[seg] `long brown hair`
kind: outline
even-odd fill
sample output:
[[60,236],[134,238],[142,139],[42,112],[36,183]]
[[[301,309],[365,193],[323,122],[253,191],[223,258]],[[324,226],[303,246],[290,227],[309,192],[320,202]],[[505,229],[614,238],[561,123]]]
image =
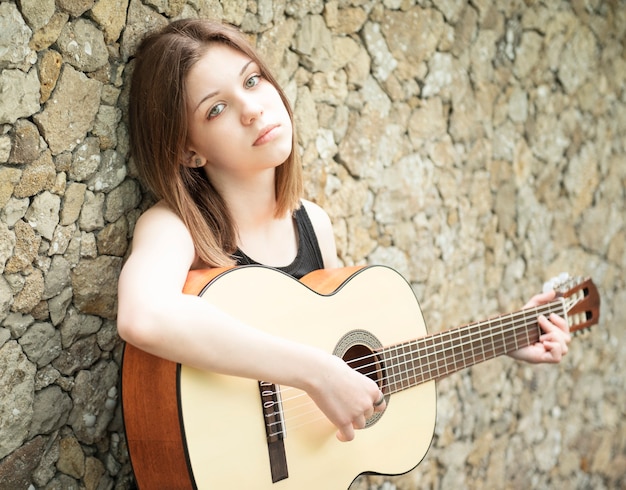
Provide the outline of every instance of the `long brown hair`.
[[[141,43],[136,53],[129,98],[129,129],[132,152],[140,177],[157,198],[163,200],[183,220],[191,235],[199,258],[209,266],[225,266],[235,264],[232,255],[237,247],[237,230],[225,202],[202,170],[183,165],[188,134],[186,99],[186,76],[212,43],[223,43],[247,55],[259,66],[261,75],[275,87],[284,103],[293,123],[293,113],[287,98],[266,65],[242,33],[234,27],[209,20],[188,19],[175,21],[159,31],[149,34]],[[303,188],[301,163],[298,156],[294,130],[291,153],[285,162],[276,169],[275,184],[277,200],[276,217],[283,216],[299,207]]]

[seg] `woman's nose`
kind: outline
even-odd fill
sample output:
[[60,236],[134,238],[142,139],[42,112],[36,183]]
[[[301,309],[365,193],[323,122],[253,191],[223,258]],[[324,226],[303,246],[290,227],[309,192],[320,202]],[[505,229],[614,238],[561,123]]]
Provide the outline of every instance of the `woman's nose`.
[[247,125],[251,124],[263,114],[263,109],[262,105],[258,102],[253,100],[247,100],[242,102],[242,110],[241,117],[243,125]]

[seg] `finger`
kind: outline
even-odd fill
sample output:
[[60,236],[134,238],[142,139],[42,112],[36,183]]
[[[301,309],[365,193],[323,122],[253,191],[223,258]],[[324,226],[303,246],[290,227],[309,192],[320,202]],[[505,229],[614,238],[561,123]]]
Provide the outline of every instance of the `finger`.
[[360,415],[362,416],[358,416],[353,422],[352,425],[354,429],[359,430],[364,428],[366,424],[366,416],[364,415]]
[[534,296],[525,304],[523,308],[527,308],[540,305],[550,301],[555,298],[555,291],[550,291],[538,294]]
[[569,335],[569,325],[567,321],[562,317],[556,314],[552,313],[549,318],[550,321],[561,330]]
[[348,442],[353,440],[355,435],[354,429],[352,424],[348,424],[339,428],[336,435],[337,439],[342,442]]
[[379,413],[383,412],[386,408],[386,401],[383,397],[383,401],[375,406],[374,407],[374,411],[375,413]]

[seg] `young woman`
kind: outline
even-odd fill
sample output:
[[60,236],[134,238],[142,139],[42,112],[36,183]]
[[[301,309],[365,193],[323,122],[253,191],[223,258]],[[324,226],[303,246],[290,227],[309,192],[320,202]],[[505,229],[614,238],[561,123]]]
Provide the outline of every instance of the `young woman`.
[[[147,37],[138,48],[131,85],[129,114],[132,151],[141,178],[159,201],[142,215],[135,226],[132,251],[119,279],[118,331],[123,339],[154,355],[197,368],[291,386],[305,390],[333,424],[341,441],[350,441],[373,413],[385,410],[385,400],[375,382],[348,367],[341,359],[324,351],[267,334],[224,313],[201,298],[181,293],[189,269],[258,263],[277,268],[299,278],[311,270],[338,266],[331,222],[322,208],[302,198],[301,169],[296,147],[291,109],[285,96],[268,69],[240,32],[233,28],[207,20],[181,20]],[[538,343],[516,352],[513,357],[531,362],[558,362],[567,351],[569,335],[565,321],[557,316],[538,319],[544,333]],[[534,297],[527,306],[540,304],[553,299],[553,292]]]

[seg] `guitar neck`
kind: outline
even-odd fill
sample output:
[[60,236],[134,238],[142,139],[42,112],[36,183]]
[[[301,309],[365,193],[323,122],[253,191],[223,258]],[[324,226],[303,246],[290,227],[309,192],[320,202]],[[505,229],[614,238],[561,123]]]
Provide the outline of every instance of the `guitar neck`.
[[382,357],[385,367],[386,388],[385,393],[395,393],[432,380],[436,380],[476,364],[536,343],[541,335],[541,330],[537,321],[539,315],[549,316],[552,312],[565,317],[567,312],[564,301],[559,299],[538,307],[530,308],[459,327],[381,349],[377,353]]

